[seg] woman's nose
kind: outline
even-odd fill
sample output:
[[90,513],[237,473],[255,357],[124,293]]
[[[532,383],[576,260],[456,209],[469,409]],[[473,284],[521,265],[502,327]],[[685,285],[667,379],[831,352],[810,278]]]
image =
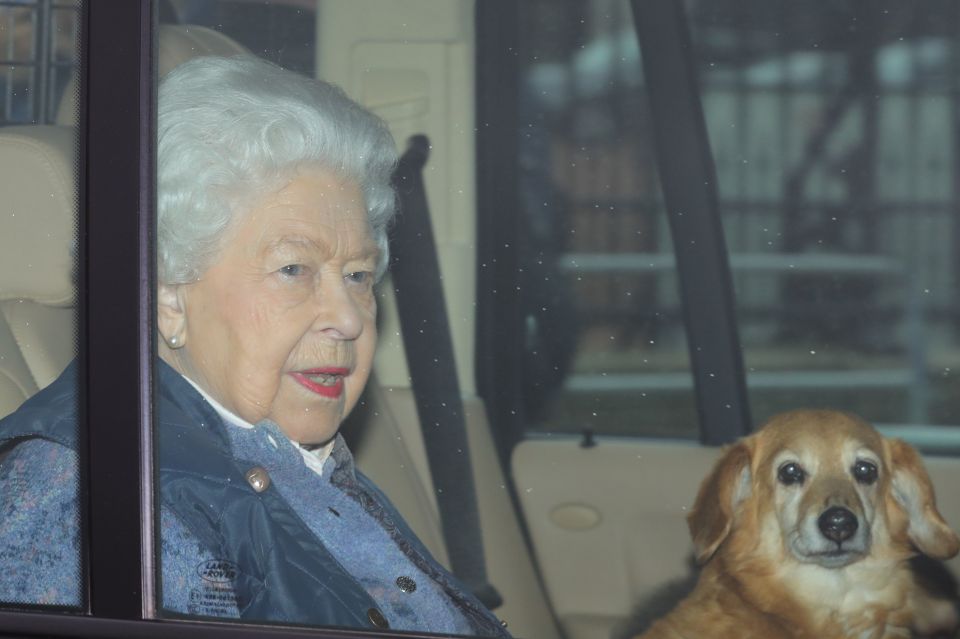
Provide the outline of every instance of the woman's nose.
[[317,294],[317,315],[313,329],[322,332],[335,339],[350,340],[358,338],[363,330],[363,310],[342,281],[338,284],[331,284],[321,287]]

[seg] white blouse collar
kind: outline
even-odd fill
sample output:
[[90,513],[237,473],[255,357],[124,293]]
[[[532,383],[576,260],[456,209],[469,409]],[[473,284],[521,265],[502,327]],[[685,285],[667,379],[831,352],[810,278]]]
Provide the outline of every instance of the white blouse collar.
[[[334,445],[335,438],[322,447],[314,449],[306,449],[296,442],[287,438],[289,442],[298,449],[302,456],[306,465],[317,474],[322,476],[324,463],[329,457]],[[190,378],[181,374],[214,409],[224,421],[229,425],[246,429],[252,429],[256,427],[223,406]]]

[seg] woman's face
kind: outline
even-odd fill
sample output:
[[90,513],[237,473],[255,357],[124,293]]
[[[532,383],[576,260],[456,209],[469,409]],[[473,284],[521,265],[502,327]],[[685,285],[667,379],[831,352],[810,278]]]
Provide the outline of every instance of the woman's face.
[[[376,342],[376,302],[373,289],[373,276],[379,252],[369,230],[362,193],[356,182],[343,180],[322,169],[301,170],[285,188],[258,201],[228,232],[217,260],[196,283],[159,287],[159,321],[162,337],[161,356],[228,409],[253,424],[267,417],[278,424],[291,439],[304,445],[327,442],[356,403],[370,373]],[[173,348],[169,346],[172,336],[178,337]]]

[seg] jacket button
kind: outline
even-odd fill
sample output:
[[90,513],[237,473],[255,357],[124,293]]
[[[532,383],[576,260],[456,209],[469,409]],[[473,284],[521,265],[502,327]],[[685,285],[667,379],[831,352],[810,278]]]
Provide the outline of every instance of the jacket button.
[[401,576],[396,579],[396,584],[402,592],[407,593],[411,593],[415,591],[417,587],[415,580],[408,576]]
[[377,608],[370,608],[367,612],[368,618],[372,625],[381,629],[389,629],[389,623],[382,613]]
[[261,467],[255,467],[246,472],[245,476],[247,481],[256,492],[261,493],[269,487],[271,482],[270,478],[266,470]]

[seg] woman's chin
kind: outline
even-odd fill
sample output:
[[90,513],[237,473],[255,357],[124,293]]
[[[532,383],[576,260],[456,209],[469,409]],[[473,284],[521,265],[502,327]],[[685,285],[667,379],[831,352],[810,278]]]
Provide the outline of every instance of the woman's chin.
[[277,415],[276,418],[271,417],[289,439],[303,446],[309,446],[323,444],[328,442],[336,436],[340,423],[340,410],[334,411],[331,406],[328,410],[307,408],[290,415]]

